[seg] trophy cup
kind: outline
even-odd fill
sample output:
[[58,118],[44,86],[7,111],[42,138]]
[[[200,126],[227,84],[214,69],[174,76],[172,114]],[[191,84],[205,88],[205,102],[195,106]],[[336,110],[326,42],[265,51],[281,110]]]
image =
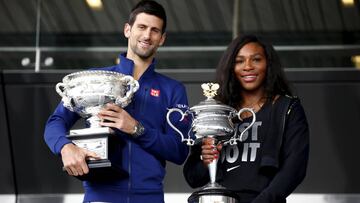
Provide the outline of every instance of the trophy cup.
[[128,176],[126,172],[111,162],[112,152],[115,153],[117,144],[120,140],[114,135],[112,130],[108,127],[103,127],[99,125],[100,120],[97,115],[101,109],[108,103],[114,103],[123,108],[127,106],[131,101],[132,97],[139,87],[139,83],[130,76],[122,74],[117,72],[100,70],[91,70],[89,71],[80,71],[65,76],[61,82],[57,83],[56,88],[57,93],[62,97],[63,105],[68,109],[79,114],[82,118],[86,119],[86,125],[89,128],[71,130],[67,136],[74,144],[80,147],[94,152],[101,157],[99,160],[87,160],[89,170],[88,174],[81,176],[76,176],[81,180],[100,181]]
[[[204,95],[208,98],[184,112],[176,107],[168,110],[167,117],[167,121],[172,128],[181,136],[183,142],[190,146],[194,145],[196,141],[200,141],[204,138],[209,137],[213,137],[215,146],[219,143],[234,145],[239,141],[243,141],[242,137],[245,132],[252,127],[256,119],[254,111],[250,108],[246,108],[240,109],[237,113],[237,110],[218,101],[213,98],[217,93],[219,86],[217,83],[205,83],[201,85]],[[216,183],[217,159],[208,165],[210,178],[210,182],[199,190],[193,193],[188,199],[188,203],[237,203],[239,198],[237,194]],[[181,114],[180,122],[188,115],[192,115],[193,119],[192,125],[187,135],[187,138],[170,122],[170,113],[177,112]],[[242,120],[240,116],[246,110],[252,114],[252,123],[238,135],[235,131],[232,119],[238,117],[241,122]],[[195,140],[190,137],[192,132],[196,136]]]

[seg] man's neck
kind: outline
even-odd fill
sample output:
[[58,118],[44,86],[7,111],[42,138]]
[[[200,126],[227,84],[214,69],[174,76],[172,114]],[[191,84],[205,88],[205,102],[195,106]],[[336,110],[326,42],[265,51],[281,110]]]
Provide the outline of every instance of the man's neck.
[[154,57],[150,57],[146,59],[143,59],[135,55],[129,55],[129,53],[126,57],[132,60],[133,60],[134,64],[133,75],[134,79],[139,80],[140,78],[150,65],[152,62]]

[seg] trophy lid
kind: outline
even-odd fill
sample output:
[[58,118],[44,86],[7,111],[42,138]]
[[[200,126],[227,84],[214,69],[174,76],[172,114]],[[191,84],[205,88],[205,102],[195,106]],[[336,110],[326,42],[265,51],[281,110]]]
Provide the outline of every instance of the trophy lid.
[[194,111],[201,111],[205,110],[210,111],[216,110],[231,111],[235,111],[236,113],[236,109],[233,108],[220,102],[220,101],[215,100],[213,97],[217,95],[217,91],[219,88],[219,84],[215,83],[204,83],[200,86],[202,87],[204,96],[208,97],[207,98],[206,100],[200,102],[199,104],[192,107],[190,109]]

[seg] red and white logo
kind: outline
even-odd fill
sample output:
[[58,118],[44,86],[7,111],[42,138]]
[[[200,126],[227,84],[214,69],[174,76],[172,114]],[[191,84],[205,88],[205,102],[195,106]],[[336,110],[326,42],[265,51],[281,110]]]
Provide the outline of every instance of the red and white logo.
[[152,89],[151,88],[150,94],[151,96],[158,97],[160,96],[160,90]]

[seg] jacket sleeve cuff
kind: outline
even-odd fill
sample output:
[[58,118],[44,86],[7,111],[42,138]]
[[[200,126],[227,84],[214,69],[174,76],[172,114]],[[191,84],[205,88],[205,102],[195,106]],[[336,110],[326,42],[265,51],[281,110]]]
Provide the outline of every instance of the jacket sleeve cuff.
[[54,149],[54,153],[60,156],[61,154],[61,150],[63,147],[65,145],[69,143],[72,143],[71,140],[67,139],[69,138],[64,137],[60,137],[56,144],[55,143]]

